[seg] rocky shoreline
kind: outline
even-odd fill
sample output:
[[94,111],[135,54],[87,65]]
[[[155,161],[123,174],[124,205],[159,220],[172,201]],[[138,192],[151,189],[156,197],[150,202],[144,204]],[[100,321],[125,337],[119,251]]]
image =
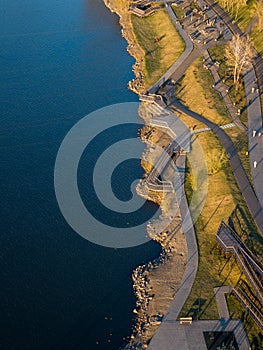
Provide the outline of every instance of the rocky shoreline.
[[135,77],[127,84],[130,90],[137,94],[141,94],[145,91],[143,71],[144,59],[144,53],[141,48],[138,44],[134,36],[129,9],[129,2],[124,0],[104,0],[105,5],[109,8],[111,12],[116,13],[119,17],[119,21],[123,38],[127,41],[128,44],[127,49],[128,53],[136,60],[132,68],[133,73]]
[[[167,193],[153,193],[148,191],[145,195],[138,186],[137,191],[142,197],[155,202],[161,206],[162,214],[160,218],[154,223],[148,223],[147,228],[147,234],[160,244],[162,248],[160,256],[153,261],[137,267],[132,273],[133,286],[136,297],[136,307],[134,310],[134,319],[132,332],[129,342],[124,348],[125,350],[138,349],[146,349],[151,339],[169,308],[171,302],[181,283],[187,260],[187,249],[186,240],[181,228],[181,219],[179,210],[175,195],[172,196]],[[113,12],[119,16],[119,22],[122,29],[122,35],[128,43],[127,50],[130,55],[135,58],[135,63],[133,66],[134,79],[128,83],[129,89],[139,95],[144,93],[145,90],[143,73],[144,57],[144,53],[136,41],[133,32],[129,10],[129,6],[125,0],[104,0],[106,6]],[[142,157],[142,165],[146,172],[150,171],[149,163],[153,163],[152,157],[156,156],[156,145],[160,147],[165,146],[170,140],[166,139],[161,131],[157,129],[152,132],[151,139],[146,139],[148,120],[147,110],[142,103],[139,113],[144,120],[146,125],[140,132],[141,139],[146,145],[146,149]],[[163,223],[173,215],[173,220],[167,224],[166,230],[157,235],[153,235],[154,229],[161,222]],[[168,168],[165,175],[170,181],[174,181],[175,164],[171,164]]]

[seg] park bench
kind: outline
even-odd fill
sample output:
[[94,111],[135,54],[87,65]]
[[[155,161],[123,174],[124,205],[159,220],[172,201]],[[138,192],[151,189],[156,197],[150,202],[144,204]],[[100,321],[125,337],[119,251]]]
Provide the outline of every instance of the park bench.
[[179,320],[180,324],[190,324],[188,325],[192,324],[192,317],[181,317]]

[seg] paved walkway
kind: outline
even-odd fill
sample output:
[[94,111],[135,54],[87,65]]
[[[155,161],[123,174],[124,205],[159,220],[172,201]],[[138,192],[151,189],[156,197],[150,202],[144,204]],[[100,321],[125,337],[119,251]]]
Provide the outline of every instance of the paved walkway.
[[[247,106],[248,122],[249,151],[250,164],[253,183],[256,192],[262,208],[263,208],[263,147],[262,124],[261,105],[259,95],[257,91],[258,86],[254,69],[249,69],[244,76],[245,89],[247,97],[247,101],[248,107]],[[254,166],[254,162],[256,162],[256,167]]]
[[[164,317],[161,324],[157,330],[148,347],[149,350],[162,349],[168,350],[169,349],[187,349],[180,346],[176,339],[175,343],[174,333],[170,329],[172,325],[178,317],[181,310],[191,290],[196,276],[198,265],[198,250],[195,233],[184,190],[185,156],[181,155],[177,160],[177,168],[179,171],[177,174],[181,183],[181,186],[176,185],[176,194],[180,199],[180,210],[183,223],[182,227],[186,238],[188,251],[188,256],[187,263],[182,282],[175,296],[167,313]],[[171,337],[172,341],[167,341],[167,333]]]
[[230,293],[232,289],[232,287],[228,286],[221,286],[223,287],[218,287],[214,288],[215,295],[220,319],[225,321],[229,319],[230,319],[229,313],[226,301],[225,296],[226,293]]
[[176,321],[167,322],[162,337],[154,337],[151,342],[148,348],[150,350],[207,350],[203,333],[206,332],[234,332],[235,338],[240,350],[247,350],[250,348],[246,334],[241,321],[237,320],[227,320],[226,322],[223,320],[209,321],[195,321],[190,325],[183,325]]
[[225,84],[222,81],[218,73],[218,70],[219,66],[216,66],[212,60],[207,50],[203,52],[203,55],[205,60],[205,64],[206,64],[214,80],[214,84],[213,86],[216,91],[220,94],[224,102],[228,112],[232,119],[232,120],[235,124],[242,132],[247,133],[247,129],[246,127],[241,121],[238,114],[238,108],[234,106],[229,96],[228,91],[229,87]]
[[240,190],[255,221],[260,231],[263,235],[263,211],[261,207],[260,203],[248,179],[233,143],[229,136],[218,126],[204,117],[192,111],[180,103],[175,97],[171,97],[169,104],[171,105],[206,125],[217,135],[222,145],[225,149],[229,159],[230,164]]
[[[262,107],[260,101],[260,95],[263,91],[263,59],[255,52],[255,57],[253,62],[254,66],[249,69],[244,75],[245,88],[247,99],[248,126],[249,146],[249,151],[250,163],[252,178],[255,190],[262,209],[263,207],[263,140],[261,136],[263,131],[262,128]],[[242,35],[243,33],[240,29],[224,11],[221,7],[212,0],[203,0],[213,8],[215,12],[219,15],[234,34]],[[255,137],[253,137],[254,133],[254,129],[256,133]]]
[[193,49],[193,44],[177,19],[170,5],[167,4],[166,9],[171,19],[178,31],[181,36],[185,42],[186,46],[186,49],[178,59],[162,77],[147,91],[150,93],[155,93],[171,76],[176,69],[182,64]]
[[[235,335],[238,340],[239,349],[248,349],[249,345],[241,322],[231,320],[224,322],[229,316],[225,300],[222,294],[224,290],[217,290],[217,297],[221,321],[201,321],[193,322],[192,326],[180,325],[176,320],[190,292],[196,275],[198,264],[198,252],[195,234],[185,195],[183,192],[180,204],[181,213],[183,220],[187,217],[186,223],[188,222],[185,232],[188,249],[188,260],[182,283],[172,302],[169,310],[151,341],[148,348],[151,350],[163,349],[168,350],[183,349],[204,350],[206,349],[203,339],[202,333],[204,329],[213,330],[230,330],[229,326],[235,323],[231,330],[236,330]],[[226,151],[228,155],[230,164],[240,190],[257,225],[263,235],[263,211],[260,203],[253,189],[250,184],[232,141],[224,131],[220,127],[184,106],[173,96],[168,100],[168,105],[173,106],[178,109],[203,123],[217,135]],[[151,93],[156,92],[160,86],[170,78],[177,80],[181,77],[189,66],[211,43],[193,51],[193,46],[184,30],[180,26],[170,6],[166,5],[167,10],[174,22],[180,33],[185,40],[188,48],[166,74],[148,91]],[[205,1],[210,4],[223,19],[228,26],[233,26],[228,17],[219,6],[219,10],[213,1]],[[228,107],[232,116],[237,112],[231,108],[229,98]],[[245,131],[242,125],[233,117],[234,121]],[[184,168],[184,160],[182,158],[177,161],[182,161],[181,167]],[[226,100],[230,97],[226,94],[224,96]],[[217,77],[215,70],[213,76]],[[223,90],[226,87],[222,85]],[[247,85],[248,89],[252,88]]]
[[[243,33],[237,25],[230,17],[215,1],[211,0],[203,0],[204,2],[210,6],[215,12],[215,13],[221,17],[223,21],[234,34],[242,35]],[[259,91],[261,95],[263,92],[263,59],[254,49],[255,55],[255,56],[253,60],[253,64],[256,72],[259,85]]]

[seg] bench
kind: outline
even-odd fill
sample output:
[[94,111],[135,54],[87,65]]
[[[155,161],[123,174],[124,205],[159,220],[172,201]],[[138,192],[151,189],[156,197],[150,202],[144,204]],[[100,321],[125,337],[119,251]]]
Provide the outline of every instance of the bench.
[[181,317],[179,320],[180,324],[190,324],[188,325],[192,324],[192,317]]

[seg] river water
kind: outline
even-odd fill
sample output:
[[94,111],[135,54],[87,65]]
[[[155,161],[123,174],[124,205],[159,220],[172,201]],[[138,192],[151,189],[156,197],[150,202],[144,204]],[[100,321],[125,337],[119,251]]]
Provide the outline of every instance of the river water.
[[[0,349],[57,349],[87,349],[116,349],[130,331],[135,300],[132,289],[131,272],[138,265],[156,256],[160,249],[153,241],[130,249],[111,249],[93,244],[77,235],[65,221],[58,207],[54,190],[54,164],[60,144],[71,127],[84,116],[101,107],[115,103],[137,101],[137,97],[127,89],[127,82],[132,78],[131,67],[134,61],[126,52],[126,42],[121,37],[117,17],[109,12],[101,0],[58,0],[54,1],[26,0],[3,0],[1,4],[0,21],[0,36],[1,54],[0,58],[1,146],[1,228],[0,245]],[[123,167],[122,171],[127,172],[136,178],[143,173],[138,161]],[[145,210],[151,212],[154,206],[150,202]]]

